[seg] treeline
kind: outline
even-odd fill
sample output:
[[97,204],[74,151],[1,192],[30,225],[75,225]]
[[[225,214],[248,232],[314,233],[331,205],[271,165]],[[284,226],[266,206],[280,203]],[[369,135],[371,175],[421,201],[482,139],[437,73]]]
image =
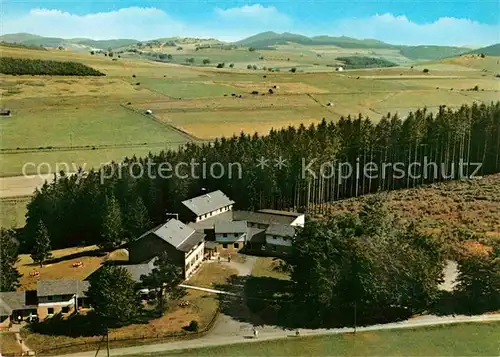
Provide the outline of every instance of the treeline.
[[371,68],[390,67],[398,66],[397,64],[387,60],[381,58],[377,58],[361,56],[351,56],[347,57],[339,57],[335,60],[342,61],[347,69]]
[[293,286],[293,305],[286,307],[293,310],[274,313],[267,311],[269,315],[290,316],[294,323],[313,327],[342,326],[356,324],[363,325],[396,320],[425,312],[444,314],[473,314],[500,309],[500,245],[492,241],[493,246],[490,251],[478,254],[471,253],[459,259],[457,284],[453,292],[442,292],[438,286],[444,281],[445,252],[438,240],[421,232],[412,224],[403,224],[387,210],[383,197],[373,196],[365,204],[359,214],[346,213],[329,217],[321,221],[308,221],[294,242],[292,254],[287,261],[291,266]]
[[5,57],[0,57],[0,73],[14,75],[51,75],[74,76],[104,76],[105,74],[81,63],[75,62],[67,62],[48,60]]
[[[266,136],[240,134],[231,138],[218,139],[209,144],[188,144],[177,151],[169,150],[139,158],[134,157],[125,159],[122,165],[115,163],[95,171],[88,172],[82,177],[75,175],[63,177],[42,187],[28,205],[27,222],[22,239],[23,250],[32,248],[39,221],[43,221],[54,249],[83,244],[113,245],[118,231],[122,238],[135,237],[137,231],[145,231],[149,226],[142,225],[144,221],[154,225],[164,222],[166,212],[181,212],[181,201],[198,195],[204,191],[221,190],[234,200],[238,209],[293,209],[314,214],[326,213],[329,208],[328,202],[375,192],[414,187],[422,184],[500,172],[500,102],[487,105],[465,105],[455,111],[441,106],[437,114],[432,114],[423,109],[410,114],[403,120],[396,114],[386,114],[376,124],[363,116],[342,118],[336,122],[323,121],[318,125],[291,127],[272,131]],[[106,217],[123,217],[118,227],[109,228]],[[167,163],[172,168],[168,179],[158,169]],[[258,165],[260,158],[265,160],[262,165]],[[282,166],[277,165],[281,156]]]
[[27,45],[19,43],[11,43],[3,41],[1,41],[0,44],[0,46],[4,47],[19,48],[35,50],[47,51],[45,50],[47,49],[40,45],[41,46],[31,45]]

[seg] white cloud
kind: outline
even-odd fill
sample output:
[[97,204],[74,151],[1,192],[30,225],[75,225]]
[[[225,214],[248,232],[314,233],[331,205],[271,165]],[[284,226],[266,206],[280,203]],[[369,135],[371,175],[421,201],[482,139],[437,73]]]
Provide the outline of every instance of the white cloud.
[[47,36],[70,38],[75,37],[87,37],[95,39],[132,38],[143,40],[167,35],[179,35],[185,33],[187,28],[183,23],[173,19],[164,11],[154,8],[129,7],[114,11],[78,15],[52,9],[32,9],[28,14],[14,18],[4,18],[3,29],[4,33],[24,32]]
[[195,23],[174,18],[159,8],[130,7],[114,11],[78,15],[55,9],[34,9],[24,15],[12,17],[3,16],[3,33],[26,32],[46,36],[70,38],[75,37],[87,37],[95,39],[128,38],[143,40],[172,36],[213,37],[228,41],[232,41],[264,31],[289,32],[305,33],[309,35],[341,35],[359,38],[374,38],[396,44],[485,45],[500,42],[498,26],[479,23],[475,21],[450,17],[439,18],[434,23],[418,24],[409,20],[406,16],[395,16],[388,13],[365,18],[359,18],[336,20],[329,23],[305,23],[280,12],[276,7],[256,4],[224,9],[216,8],[212,14],[207,15],[205,21]]
[[443,17],[431,23],[419,24],[411,21],[405,16],[397,16],[387,13],[362,19],[349,19],[343,20],[331,26],[330,32],[334,31],[335,35],[342,35],[360,38],[374,38],[396,44],[421,45],[419,44],[454,45],[458,46],[467,45],[488,45],[500,41],[500,34],[497,25],[482,24],[473,20],[448,17]]

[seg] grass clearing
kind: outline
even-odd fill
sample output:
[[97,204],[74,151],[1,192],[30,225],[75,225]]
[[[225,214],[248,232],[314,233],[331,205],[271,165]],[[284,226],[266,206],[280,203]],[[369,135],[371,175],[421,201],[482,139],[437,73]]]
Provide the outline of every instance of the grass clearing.
[[222,264],[214,261],[204,262],[201,267],[191,278],[187,280],[186,284],[201,287],[212,288],[217,285],[221,285],[227,283],[227,279],[233,275],[237,275],[238,272],[234,269],[225,264]]
[[239,93],[238,89],[235,88],[228,85],[224,85],[207,82],[200,82],[182,81],[180,82],[164,78],[149,78],[141,80],[140,85],[173,98],[192,98],[213,97],[224,96],[224,94],[230,95],[232,93]]
[[10,355],[21,355],[22,351],[21,347],[20,346],[17,342],[17,340],[15,336],[15,333],[9,332],[1,332],[0,335],[0,354],[7,356]]
[[289,280],[290,278],[288,273],[280,272],[277,268],[279,263],[279,259],[276,259],[268,257],[258,257],[253,267],[251,275],[255,277],[269,277],[278,279]]
[[[381,331],[361,332],[355,334],[343,334],[339,335],[290,338],[268,341],[263,341],[220,346],[160,353],[155,353],[154,356],[169,356],[173,357],[196,356],[315,356],[424,356],[492,356],[498,354],[499,348],[498,336],[500,332],[500,322],[490,323],[468,323],[409,329],[398,329]],[[144,356],[152,356],[146,353],[135,357]]]
[[24,226],[25,222],[25,215],[27,211],[27,204],[29,201],[29,197],[25,198],[13,199],[0,199],[0,227],[7,228],[18,228]]

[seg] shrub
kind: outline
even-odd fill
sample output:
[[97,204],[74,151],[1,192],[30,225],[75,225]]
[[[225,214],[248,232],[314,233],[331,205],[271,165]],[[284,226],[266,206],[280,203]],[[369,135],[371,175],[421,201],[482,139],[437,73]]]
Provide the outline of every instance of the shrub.
[[252,65],[248,64],[250,65],[247,65],[247,69],[252,69]]
[[479,89],[478,85],[475,85],[472,90],[475,91],[479,91]]
[[48,60],[5,57],[0,57],[0,73],[15,75],[55,75],[78,76],[104,76],[105,74],[81,63],[75,62],[67,62]]
[[429,73],[429,69],[425,68],[423,69],[423,73]]
[[256,49],[252,47],[250,47],[249,50],[250,52],[254,52]]
[[234,66],[234,64],[232,63],[228,66],[231,68],[235,67]]
[[90,54],[93,55],[96,53],[94,51],[90,51]]
[[208,59],[203,59],[202,63],[206,65],[206,64],[210,64],[210,60]]
[[187,327],[187,330],[190,331],[194,332],[198,332],[199,328],[199,324],[196,320],[192,320]]
[[224,68],[225,67],[225,63],[219,63],[217,66],[217,68]]
[[480,57],[483,58],[485,58],[485,54],[483,53],[481,53]]
[[298,70],[294,67],[290,69],[290,72],[294,73]]
[[255,65],[252,66],[253,70],[257,70],[259,68]]

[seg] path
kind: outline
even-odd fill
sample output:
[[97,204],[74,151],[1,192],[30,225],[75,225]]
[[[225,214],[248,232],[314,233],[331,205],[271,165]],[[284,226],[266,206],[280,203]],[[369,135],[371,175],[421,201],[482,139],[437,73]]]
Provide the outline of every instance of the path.
[[34,352],[25,344],[23,339],[21,337],[19,332],[16,332],[15,335],[17,342],[20,346],[21,347],[22,355],[34,355]]
[[[256,339],[251,338],[251,330],[244,331],[238,335],[214,336],[210,334],[204,337],[193,340],[176,341],[172,342],[131,347],[111,349],[109,354],[113,356],[152,354],[168,351],[215,346],[269,340],[293,338],[295,332],[280,329],[276,331],[267,333],[259,329],[259,337]],[[364,327],[359,327],[356,331],[369,331],[419,327],[466,322],[500,321],[500,314],[493,314],[491,315],[469,316],[457,316],[453,317],[447,316],[440,317],[436,316],[424,316],[400,322]],[[325,335],[333,335],[353,332],[352,328],[334,329],[300,330],[302,336]],[[96,351],[89,351],[72,354],[61,355],[58,357],[95,357]],[[105,348],[99,352],[98,356],[106,356]]]

